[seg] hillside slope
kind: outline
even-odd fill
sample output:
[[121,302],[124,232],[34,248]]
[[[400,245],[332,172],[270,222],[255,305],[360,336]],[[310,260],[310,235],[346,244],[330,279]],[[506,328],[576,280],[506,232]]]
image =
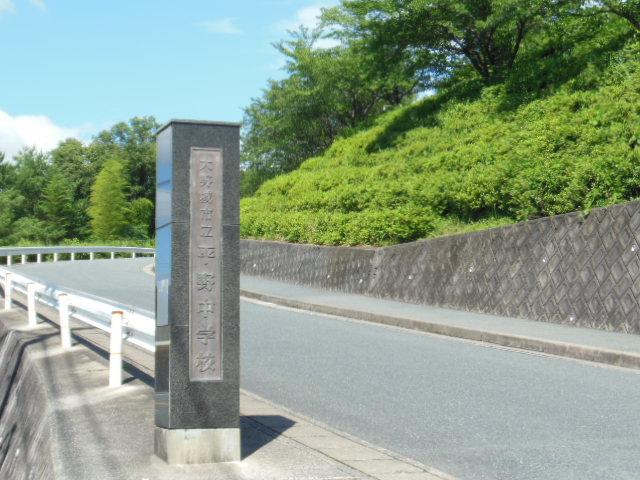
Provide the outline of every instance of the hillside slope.
[[539,95],[515,101],[509,84],[487,87],[471,93],[457,85],[414,104],[387,113],[377,119],[371,127],[335,142],[323,156],[307,160],[298,170],[266,182],[253,197],[242,199],[242,236],[318,244],[381,245],[516,222],[523,220],[618,203],[640,197],[640,44],[632,42],[605,57],[603,66],[587,64],[578,74]]

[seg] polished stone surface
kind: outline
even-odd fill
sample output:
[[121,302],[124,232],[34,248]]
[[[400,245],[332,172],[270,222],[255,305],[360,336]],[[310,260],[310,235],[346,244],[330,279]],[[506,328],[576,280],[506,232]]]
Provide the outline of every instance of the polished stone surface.
[[[188,192],[189,178],[188,161],[192,147],[209,148],[222,148],[224,158],[223,209],[223,224],[239,224],[239,182],[240,178],[239,159],[239,124],[211,122],[213,123],[184,121],[177,120],[169,123],[159,131],[159,137],[168,132],[172,137],[171,147],[174,160],[181,168],[174,169],[172,178],[174,191]],[[173,222],[187,222],[189,217],[189,208],[188,197],[174,197],[172,216]]]
[[[172,121],[158,132],[158,148],[159,190],[162,200],[158,205],[171,208],[167,226],[160,225],[157,259],[160,266],[156,289],[158,317],[156,355],[156,425],[168,429],[234,429],[239,427],[239,253],[238,223],[239,219],[239,125],[210,122]],[[220,224],[213,226],[221,233],[217,242],[221,255],[215,265],[201,265],[191,260],[195,254],[192,233],[193,229],[201,229],[202,221],[191,214],[199,211],[201,198],[192,185],[199,187],[201,179],[193,168],[195,160],[194,153],[206,155],[209,150],[196,150],[192,149],[220,149],[222,159],[221,178],[216,178],[215,185],[221,185],[221,197],[212,208],[219,209]],[[213,345],[197,339],[203,314],[194,305],[220,303],[220,330],[217,335],[222,347],[210,352]],[[209,289],[202,290],[196,279],[200,275],[206,275],[222,283],[220,299]],[[167,216],[167,212],[157,211],[158,223]],[[170,227],[170,234],[165,235],[162,229]],[[210,364],[215,365],[215,371],[210,375]]]

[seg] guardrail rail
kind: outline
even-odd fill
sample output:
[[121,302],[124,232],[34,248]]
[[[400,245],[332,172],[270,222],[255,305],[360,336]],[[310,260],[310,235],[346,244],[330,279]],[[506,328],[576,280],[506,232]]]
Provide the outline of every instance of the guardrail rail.
[[62,349],[71,348],[71,333],[70,320],[74,320],[101,330],[109,334],[110,338],[109,359],[110,367],[109,386],[118,386],[122,384],[122,342],[127,342],[149,352],[155,352],[155,313],[68,289],[41,283],[27,276],[6,268],[12,265],[12,258],[19,255],[22,265],[34,259],[39,263],[50,258],[54,261],[66,260],[73,261],[84,257],[94,261],[96,254],[108,255],[111,260],[122,254],[135,258],[139,255],[155,256],[155,250],[151,248],[123,247],[27,247],[23,248],[0,248],[0,259],[5,258],[5,267],[0,267],[0,278],[4,294],[4,310],[12,309],[14,292],[20,293],[27,298],[27,307],[28,327],[37,326],[37,304],[45,305],[58,311]]
[[65,259],[73,261],[80,258],[81,255],[86,257],[90,260],[94,260],[97,254],[109,255],[109,258],[114,259],[118,254],[123,255],[130,255],[132,259],[139,255],[150,255],[155,256],[155,249],[151,248],[137,247],[92,246],[84,246],[80,247],[0,247],[0,259],[4,259],[4,265],[11,266],[13,262],[13,257],[20,257],[20,264],[29,263],[29,260],[35,260],[37,264],[50,258],[55,262],[63,259],[62,256],[67,256]]

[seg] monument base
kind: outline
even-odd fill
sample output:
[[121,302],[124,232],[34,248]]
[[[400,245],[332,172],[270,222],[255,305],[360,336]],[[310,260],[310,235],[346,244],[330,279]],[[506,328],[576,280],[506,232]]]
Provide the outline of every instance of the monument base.
[[202,429],[167,429],[155,427],[154,439],[155,455],[170,464],[198,464],[241,461],[240,428]]

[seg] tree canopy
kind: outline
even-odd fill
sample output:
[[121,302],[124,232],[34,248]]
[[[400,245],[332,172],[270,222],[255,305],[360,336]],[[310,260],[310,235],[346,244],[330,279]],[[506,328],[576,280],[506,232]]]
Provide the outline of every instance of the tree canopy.
[[246,237],[327,244],[382,245],[483,228],[544,216],[614,204],[640,197],[638,110],[639,39],[636,24],[638,0],[575,1],[567,0],[346,0],[323,13],[323,29],[347,48],[357,47],[369,65],[397,64],[422,95],[349,130],[320,153],[306,160],[294,171],[265,182],[254,195],[243,198],[241,205],[241,234]]
[[33,148],[25,148],[10,162],[0,153],[0,244],[39,243],[56,243],[66,240],[90,240],[96,235],[89,215],[90,197],[98,175],[110,160],[115,159],[122,165],[117,174],[123,178],[113,180],[130,186],[125,189],[125,203],[131,206],[124,228],[117,234],[122,238],[141,240],[151,238],[153,233],[153,203],[155,199],[155,146],[154,131],[159,126],[153,117],[136,117],[127,122],[121,122],[101,132],[87,145],[76,139],[63,140],[52,152],[40,152]]
[[426,71],[435,78],[450,75],[461,67],[469,66],[488,83],[502,78],[513,66],[527,36],[535,29],[550,21],[557,11],[558,3],[551,0],[437,0],[427,2],[420,0],[345,0],[341,5],[325,13],[326,20],[347,32],[352,37],[364,39],[372,52],[384,51],[390,47],[398,58],[409,57],[417,69]]
[[[337,6],[324,9],[317,28],[292,31],[274,46],[284,61],[281,73],[245,108],[242,135],[243,234],[263,236],[328,243],[391,242],[432,234],[450,223],[483,221],[492,215],[505,219],[521,219],[630,198],[636,194],[635,169],[639,134],[635,117],[611,85],[625,85],[620,94],[634,99],[640,19],[640,0],[342,0]],[[67,138],[49,153],[26,147],[11,160],[0,153],[0,244],[118,238],[141,240],[153,237],[155,188],[155,118],[141,115],[98,133],[89,143]],[[562,149],[582,135],[589,151],[577,161],[576,149]],[[540,132],[513,151],[533,124]],[[568,178],[575,178],[571,188],[551,188],[551,178],[559,185]],[[572,131],[573,121],[594,124],[578,132]],[[313,177],[308,170],[321,170],[325,162],[331,171]],[[510,127],[519,125],[509,141],[500,142]],[[603,120],[598,115],[610,107],[618,109]],[[581,115],[591,107],[593,119]],[[600,141],[608,131],[608,148]],[[466,168],[474,170],[467,183]],[[550,118],[538,119],[537,110]],[[597,174],[588,166],[598,164]]]
[[319,48],[327,35],[320,29],[313,30],[303,29],[291,33],[291,39],[276,44],[276,48],[286,59],[286,79],[271,80],[261,97],[255,98],[245,110],[243,145],[243,159],[245,170],[243,181],[243,194],[250,194],[265,180],[277,174],[290,171],[298,167],[302,161],[323,151],[340,135],[357,128],[369,119],[398,104],[415,93],[417,82],[406,73],[406,66],[401,63],[386,64],[383,69],[374,63],[369,52],[357,43],[335,45],[329,48]]
[[633,28],[640,31],[640,0],[582,0],[577,2],[577,7],[587,13],[596,13],[611,14],[624,19],[630,23]]

